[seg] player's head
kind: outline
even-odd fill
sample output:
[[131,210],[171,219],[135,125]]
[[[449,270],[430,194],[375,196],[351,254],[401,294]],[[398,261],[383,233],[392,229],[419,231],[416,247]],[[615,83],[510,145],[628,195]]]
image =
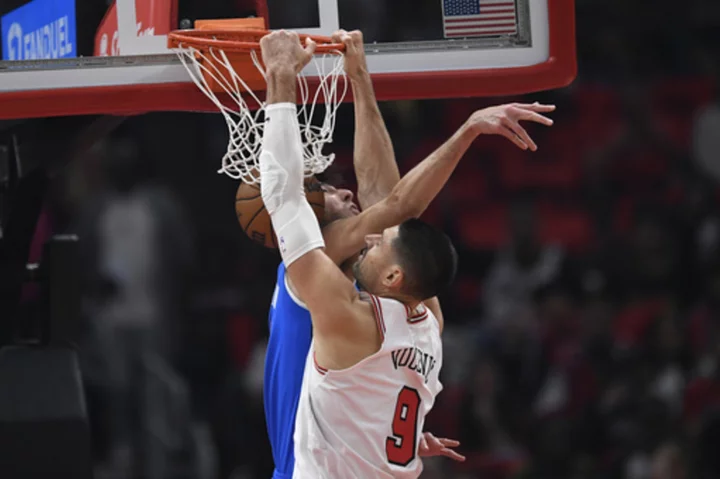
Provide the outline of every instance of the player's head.
[[350,217],[359,214],[360,210],[353,200],[353,193],[347,189],[338,189],[326,183],[322,183],[321,187],[324,192],[325,206],[325,212],[324,225],[339,219]]
[[441,231],[417,219],[410,219],[400,225],[384,230],[382,234],[370,235],[366,237],[367,246],[354,266],[354,274],[361,287],[371,293],[408,301],[422,301],[437,295],[448,287],[454,279],[457,267],[457,254],[449,238]]

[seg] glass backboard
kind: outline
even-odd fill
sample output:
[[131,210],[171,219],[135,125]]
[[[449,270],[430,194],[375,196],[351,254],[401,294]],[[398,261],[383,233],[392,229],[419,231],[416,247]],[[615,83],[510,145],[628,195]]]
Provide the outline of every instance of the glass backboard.
[[338,28],[363,30],[369,66],[379,99],[444,98],[516,94],[562,87],[570,83],[576,75],[574,16],[574,0],[270,0],[223,2],[191,0],[117,0],[107,11],[83,0],[12,0],[1,7],[3,60],[0,64],[0,118],[17,118],[106,113],[124,114],[170,110],[213,111],[214,106],[191,83],[182,65],[167,47],[167,32],[182,26],[192,26],[195,20],[255,15],[264,18],[270,29],[291,29],[306,33],[329,35]]

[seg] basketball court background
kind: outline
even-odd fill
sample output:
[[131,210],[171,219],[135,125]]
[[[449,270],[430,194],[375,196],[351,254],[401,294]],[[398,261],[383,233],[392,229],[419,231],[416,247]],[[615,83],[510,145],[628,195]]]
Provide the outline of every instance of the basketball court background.
[[[448,317],[444,390],[427,429],[462,441],[470,460],[462,466],[429,461],[426,477],[511,476],[523,470],[529,477],[639,477],[657,466],[674,477],[720,477],[716,463],[717,389],[716,315],[718,270],[716,137],[718,56],[712,33],[719,24],[717,11],[699,2],[666,2],[586,1],[577,6],[579,77],[570,88],[524,96],[452,99],[454,83],[443,84],[446,100],[383,102],[382,108],[403,174],[433,150],[478,107],[513,100],[556,102],[555,127],[529,130],[541,149],[531,156],[496,138],[478,138],[446,189],[424,217],[447,230],[459,246],[463,266],[455,289],[442,299]],[[45,263],[53,257],[41,247],[55,234],[77,234],[82,247],[62,251],[53,281],[25,283],[17,310],[0,309],[0,337],[35,339],[45,321],[70,327],[58,335],[78,343],[92,436],[95,477],[127,477],[132,449],[118,446],[118,397],[131,399],[137,383],[153,391],[145,406],[153,426],[137,420],[119,436],[139,434],[148,445],[140,461],[158,477],[269,477],[269,449],[264,438],[259,383],[267,311],[278,257],[244,239],[233,215],[234,182],[215,173],[226,143],[226,124],[215,114],[160,112],[129,117],[95,148],[71,158],[78,131],[112,129],[113,122],[102,116],[2,121],[0,135],[0,228],[4,231],[0,256],[2,304],[7,304],[13,279],[5,273],[26,260],[8,256],[8,224],[17,208],[32,210],[33,191],[42,193],[30,231],[29,263]],[[365,27],[368,41],[434,40],[443,36],[440,2],[381,2],[337,2],[341,25]],[[26,400],[33,430],[5,407],[0,415],[0,468],[10,471],[33,462],[47,448],[16,440],[22,433],[44,438],[62,457],[83,460],[67,439],[76,429],[72,419],[48,433],[48,412],[73,419],[83,415],[50,400],[45,410]],[[328,174],[330,181],[352,187],[352,106],[344,106],[335,132],[337,163]],[[253,13],[254,3],[180,1],[176,21]],[[94,51],[97,29],[107,6],[104,2],[77,2],[77,51]],[[270,3],[270,19],[290,14],[295,27],[315,28],[320,14],[309,5],[296,10]],[[158,315],[132,310],[130,327],[108,311],[144,303],[133,295],[140,288],[151,292]],[[0,398],[8,399],[11,381],[26,382],[34,374],[26,367],[0,371]],[[81,287],[77,302],[58,300],[60,285]],[[115,380],[125,366],[134,372],[130,384]],[[133,362],[135,351],[149,351],[150,364]],[[29,194],[18,196],[18,180],[31,180]],[[2,2],[3,15],[25,2]],[[34,377],[56,377],[61,373],[45,368]],[[55,238],[50,249],[75,243]],[[486,406],[487,415],[478,415],[472,404]],[[57,389],[39,391],[54,400]]]

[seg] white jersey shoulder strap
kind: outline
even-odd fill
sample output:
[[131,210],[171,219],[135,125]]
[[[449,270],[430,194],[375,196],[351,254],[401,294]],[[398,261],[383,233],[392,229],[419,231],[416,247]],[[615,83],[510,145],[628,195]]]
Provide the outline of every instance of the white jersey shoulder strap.
[[[432,323],[438,323],[431,311],[422,304],[413,309],[394,299],[376,296],[365,292],[361,292],[359,297],[372,305],[378,329],[382,336],[383,344],[407,340],[411,328],[418,328],[422,329],[426,327],[432,328]],[[391,346],[394,344],[387,344]]]

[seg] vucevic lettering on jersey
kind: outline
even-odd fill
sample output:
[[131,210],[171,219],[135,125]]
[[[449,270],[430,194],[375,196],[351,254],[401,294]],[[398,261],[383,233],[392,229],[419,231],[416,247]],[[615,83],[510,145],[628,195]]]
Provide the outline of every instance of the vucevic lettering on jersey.
[[395,369],[405,367],[422,375],[427,383],[429,379],[430,374],[435,366],[436,362],[435,358],[431,355],[416,347],[414,348],[403,348],[391,352],[391,357],[393,365]]
[[401,302],[362,294],[373,306],[382,341],[380,349],[354,366],[340,371],[327,370],[314,361],[314,345],[310,349],[305,368],[295,427],[295,460],[294,479],[344,478],[416,479],[424,467],[417,453],[425,419],[442,387],[438,377],[442,366],[442,347],[439,324],[433,314],[421,306],[419,312],[409,311]]

